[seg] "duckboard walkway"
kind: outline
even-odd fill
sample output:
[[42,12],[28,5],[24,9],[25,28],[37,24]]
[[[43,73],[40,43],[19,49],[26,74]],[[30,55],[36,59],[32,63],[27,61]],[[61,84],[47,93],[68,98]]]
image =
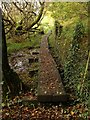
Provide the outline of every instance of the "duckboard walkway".
[[68,97],[68,96],[65,91],[62,82],[60,75],[57,69],[57,66],[49,50],[48,41],[49,34],[47,35],[45,35],[42,40],[41,42],[39,54],[39,74],[38,89],[38,93],[37,98],[39,102],[63,102],[67,101]]

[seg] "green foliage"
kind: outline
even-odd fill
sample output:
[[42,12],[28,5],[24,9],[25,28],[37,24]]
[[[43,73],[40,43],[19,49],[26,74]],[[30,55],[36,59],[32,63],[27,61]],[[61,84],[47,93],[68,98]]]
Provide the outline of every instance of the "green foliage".
[[[38,34],[34,35],[29,35],[27,40],[23,41],[21,41],[18,43],[16,43],[13,39],[13,43],[12,41],[11,43],[12,39],[11,41],[9,40],[7,40],[7,47],[8,53],[14,52],[14,51],[18,50],[29,47],[39,47],[41,38],[42,38],[42,36]],[[38,38],[38,39],[37,40],[37,38]]]
[[61,21],[61,22],[66,21],[69,19],[71,19],[76,16],[79,17],[83,16],[81,17],[86,18],[88,14],[87,9],[87,3],[85,2],[86,3],[75,2],[71,3],[73,2],[53,2],[55,3],[50,3],[49,8],[48,7],[49,11],[52,11],[52,17]]
[[[79,41],[83,36],[84,38],[85,29],[82,22],[79,21],[76,26],[74,35],[74,39]],[[74,44],[74,43],[73,42],[73,44]]]
[[80,55],[80,48],[81,40],[84,35],[84,27],[82,23],[83,22],[79,22],[78,24],[77,22],[75,29],[72,42],[72,46],[71,46],[67,60],[66,64],[65,62],[64,70],[65,74],[65,78],[64,78],[66,83],[69,82],[68,86],[69,84],[69,86],[72,85],[74,92],[75,90],[76,95],[77,95],[82,98],[83,97],[80,92],[82,80],[82,78],[83,74],[81,77],[81,73],[82,75],[84,70],[83,67],[80,63],[81,60]]
[[[82,82],[84,77],[85,70],[87,58],[87,40],[88,28],[88,24],[87,26],[88,20],[87,3],[83,3],[77,2],[72,3],[68,2],[64,3],[57,2],[55,3],[50,3],[48,9],[50,12],[51,10],[51,16],[56,20],[63,25],[63,30],[61,36],[56,38],[53,44],[54,44],[54,53],[59,59],[60,57],[59,62],[61,62],[62,66],[64,66],[64,81],[66,85],[67,91],[69,87],[70,88],[74,91],[75,95],[78,96],[78,97],[81,102],[83,100],[88,101],[85,99],[88,99],[88,81],[86,77],[85,79],[85,83]],[[81,92],[82,85],[83,83],[83,92]]]

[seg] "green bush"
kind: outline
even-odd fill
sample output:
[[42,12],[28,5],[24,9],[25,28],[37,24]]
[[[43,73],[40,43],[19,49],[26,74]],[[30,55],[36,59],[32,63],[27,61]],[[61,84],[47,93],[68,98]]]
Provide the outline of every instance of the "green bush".
[[[80,98],[82,99],[83,95],[81,95],[80,91],[81,87],[81,83],[83,78],[84,67],[81,63],[81,59],[82,59],[80,54],[81,50],[80,48],[81,40],[84,36],[84,27],[82,22],[78,22],[76,25],[75,30],[73,36],[71,48],[70,48],[68,57],[67,58],[66,62],[64,66],[64,81],[67,85],[67,81],[69,83],[68,86],[72,86],[72,88],[75,92],[75,95],[79,96],[77,97]],[[85,92],[84,95],[85,97]]]

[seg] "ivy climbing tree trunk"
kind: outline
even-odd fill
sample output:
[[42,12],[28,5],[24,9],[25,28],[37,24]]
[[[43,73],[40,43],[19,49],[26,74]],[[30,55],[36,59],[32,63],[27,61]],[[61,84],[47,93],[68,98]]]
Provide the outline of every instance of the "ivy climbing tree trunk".
[[[71,90],[73,90],[73,91],[75,94],[76,95],[80,97],[78,98],[82,98],[81,89],[82,85],[81,87],[82,78],[83,77],[79,74],[83,72],[82,65],[80,65],[81,57],[82,59],[81,54],[81,46],[80,48],[82,39],[84,36],[84,27],[82,21],[78,21],[80,22],[77,22],[73,36],[72,43],[71,47],[69,51],[69,55],[67,57],[67,61],[64,66],[64,77],[65,83],[66,85],[68,82],[68,86],[71,86]],[[85,72],[85,77],[86,75],[86,70]]]
[[7,55],[7,51],[6,38],[5,34],[4,23],[2,19],[2,65],[3,79],[4,82],[3,87],[4,91],[6,88],[8,93],[9,91],[11,96],[19,94],[19,93],[21,90],[21,81],[16,73],[10,68]]

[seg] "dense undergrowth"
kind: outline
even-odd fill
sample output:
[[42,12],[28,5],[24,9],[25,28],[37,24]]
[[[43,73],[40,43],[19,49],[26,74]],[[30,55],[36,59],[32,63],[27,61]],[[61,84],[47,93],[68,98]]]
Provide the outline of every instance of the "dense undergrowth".
[[86,106],[88,106],[89,100],[89,88],[88,90],[89,84],[89,78],[88,80],[89,73],[87,67],[88,58],[89,54],[88,49],[88,39],[87,24],[84,23],[84,22],[78,21],[80,22],[75,22],[74,25],[69,26],[69,25],[65,27],[63,25],[63,30],[60,37],[57,36],[57,39],[55,36],[55,32],[54,30],[51,36],[50,35],[49,42],[50,46],[52,55],[54,56],[55,60],[58,65],[58,68],[62,78],[64,86],[65,86],[66,92],[70,93],[77,97],[74,100],[74,104],[78,102],[83,103],[81,104],[86,104]]

